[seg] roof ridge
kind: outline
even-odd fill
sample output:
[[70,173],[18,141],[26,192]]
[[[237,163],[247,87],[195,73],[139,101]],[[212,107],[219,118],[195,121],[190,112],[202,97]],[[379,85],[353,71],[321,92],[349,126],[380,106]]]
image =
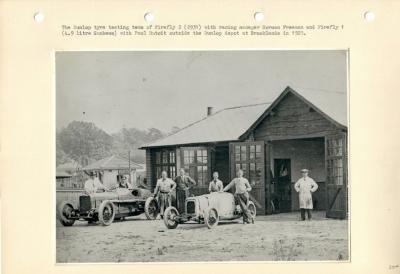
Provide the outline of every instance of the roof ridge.
[[103,164],[99,166],[101,167],[105,167],[115,156],[114,154],[110,156],[109,157],[106,161],[102,163]]
[[174,135],[182,131],[183,130],[188,128],[198,123],[219,113],[226,110],[234,109],[246,107],[256,106],[260,105],[271,104],[271,102],[264,102],[262,103],[261,103],[245,105],[230,107],[223,108],[219,110],[214,113],[196,121],[189,124],[184,127],[179,129],[179,130],[164,137],[155,141],[142,145],[142,147],[144,147],[152,143],[162,140],[166,138]]
[[346,91],[332,90],[317,88],[305,87],[297,86],[293,86],[291,87],[295,90],[299,89],[316,91],[331,93],[334,93],[346,95],[347,93]]
[[267,104],[271,104],[271,102],[265,102],[261,103],[258,103],[245,105],[241,105],[237,106],[229,107],[222,109],[219,111],[215,113],[217,113],[221,111],[224,110],[234,109],[248,107],[263,105]]

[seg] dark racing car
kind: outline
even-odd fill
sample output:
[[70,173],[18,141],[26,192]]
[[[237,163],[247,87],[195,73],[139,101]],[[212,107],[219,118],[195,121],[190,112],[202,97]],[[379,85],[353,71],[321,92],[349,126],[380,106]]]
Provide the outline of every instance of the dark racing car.
[[[147,219],[156,219],[158,212],[158,207],[149,190],[140,188],[131,189],[123,188],[118,188],[111,191],[101,192],[80,196],[78,208],[74,208],[73,203],[66,201],[61,202],[58,207],[58,218],[62,225],[67,226],[72,226],[76,220],[87,220],[89,223],[98,222],[106,226],[110,225],[115,219],[122,219],[129,216],[136,216],[145,212]],[[148,202],[146,203],[147,198]]]

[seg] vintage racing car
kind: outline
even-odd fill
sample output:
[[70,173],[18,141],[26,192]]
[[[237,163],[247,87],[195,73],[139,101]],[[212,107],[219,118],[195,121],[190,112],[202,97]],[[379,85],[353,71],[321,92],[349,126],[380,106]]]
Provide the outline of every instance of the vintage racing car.
[[[146,211],[146,217],[149,219],[156,219],[158,212],[157,202],[152,199],[150,190],[140,188],[131,189],[123,188],[117,188],[111,191],[99,192],[88,195],[81,195],[79,198],[79,203],[78,208],[73,208],[73,203],[66,201],[61,202],[58,207],[58,217],[60,222],[65,226],[72,226],[76,220],[85,220],[90,223],[99,221],[103,225],[109,225],[116,219],[122,219],[129,216],[135,216],[141,214]],[[146,206],[146,199],[151,198],[147,204],[147,209]]]
[[[180,224],[192,222],[197,223],[205,223],[209,229],[218,225],[219,221],[226,220],[231,220],[239,218],[243,216],[242,211],[239,205],[236,205],[233,194],[226,192],[213,192],[213,193],[187,198],[185,202],[185,212],[179,213],[176,208],[171,206],[166,209],[164,213],[164,223],[168,229],[174,229]],[[255,219],[256,214],[256,207],[252,201],[249,201],[248,208]]]

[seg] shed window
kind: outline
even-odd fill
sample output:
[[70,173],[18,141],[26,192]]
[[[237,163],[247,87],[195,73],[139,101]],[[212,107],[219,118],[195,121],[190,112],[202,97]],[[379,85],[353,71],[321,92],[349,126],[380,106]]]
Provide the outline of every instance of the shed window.
[[209,152],[207,148],[199,147],[188,147],[186,148],[182,148],[183,154],[183,166],[189,174],[196,182],[198,186],[206,186],[210,180],[209,169]]
[[328,179],[330,180],[337,185],[343,185],[343,140],[341,139],[330,139],[332,140],[328,140],[327,145],[328,161],[327,159]]
[[251,185],[255,186],[260,184],[262,179],[262,149],[261,145],[257,144],[247,144],[245,145],[239,144],[234,146],[235,171],[235,177],[238,170],[241,169],[243,170],[243,176],[248,179]]
[[161,175],[162,171],[166,171],[168,175],[169,178],[175,178],[176,176],[176,165],[175,167],[176,161],[176,155],[175,150],[164,150],[160,151],[156,151],[156,177],[161,179]]

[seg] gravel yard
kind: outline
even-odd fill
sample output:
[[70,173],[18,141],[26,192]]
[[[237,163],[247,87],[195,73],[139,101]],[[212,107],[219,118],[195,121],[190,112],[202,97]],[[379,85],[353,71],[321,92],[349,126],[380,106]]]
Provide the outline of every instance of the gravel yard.
[[314,212],[314,219],[310,221],[299,221],[299,213],[289,213],[265,216],[258,216],[255,224],[243,225],[240,219],[231,222],[221,223],[215,228],[211,230],[204,225],[194,224],[179,225],[175,230],[168,230],[162,220],[149,221],[142,215],[114,223],[106,227],[96,224],[89,225],[85,222],[77,222],[71,227],[63,227],[57,221],[56,234],[57,263],[74,262],[171,262],[204,261],[269,261],[290,260],[311,261],[330,260],[349,260],[348,220],[325,219],[325,212]]

